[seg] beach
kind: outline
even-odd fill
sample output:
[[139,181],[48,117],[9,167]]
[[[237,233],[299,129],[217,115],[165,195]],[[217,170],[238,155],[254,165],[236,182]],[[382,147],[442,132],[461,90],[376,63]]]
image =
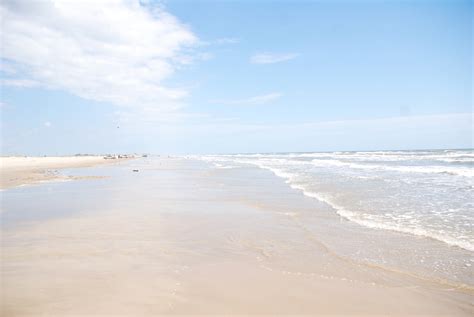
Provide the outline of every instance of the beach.
[[[309,197],[276,174],[280,173],[251,164],[227,164],[223,158],[181,157],[152,157],[104,164],[98,159],[67,158],[41,165],[42,175],[29,186],[16,186],[31,180],[39,167],[35,159],[11,165],[2,163],[2,188],[11,187],[2,191],[1,220],[2,256],[1,275],[1,316],[54,316],[115,315],[132,316],[183,315],[273,315],[388,316],[472,316],[474,295],[471,270],[472,252],[428,237],[364,226],[340,215],[326,202]],[[54,178],[45,179],[44,170],[58,170]],[[453,265],[436,270],[435,265],[443,266],[446,259],[452,259]],[[56,180],[73,179],[67,183]]]
[[[114,162],[110,160],[104,160],[104,156],[75,156],[53,157],[15,157],[0,157],[1,178],[0,185],[1,189],[14,187],[16,186],[56,180],[67,180],[67,178],[58,174],[58,169],[65,168],[88,167],[101,164]],[[73,177],[68,178],[73,179]]]

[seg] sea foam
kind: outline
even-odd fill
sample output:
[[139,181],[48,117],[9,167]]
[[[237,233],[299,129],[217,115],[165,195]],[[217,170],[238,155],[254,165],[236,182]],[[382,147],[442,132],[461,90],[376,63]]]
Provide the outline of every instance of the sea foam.
[[365,152],[290,153],[251,154],[200,156],[200,159],[216,164],[217,169],[223,166],[255,166],[267,170],[284,179],[287,184],[305,195],[327,204],[341,217],[363,226],[383,230],[390,230],[435,239],[474,252],[474,236],[472,228],[474,221],[474,204],[472,200],[472,188],[474,188],[474,171],[472,164],[474,157],[472,150],[434,150],[432,151],[389,151]]

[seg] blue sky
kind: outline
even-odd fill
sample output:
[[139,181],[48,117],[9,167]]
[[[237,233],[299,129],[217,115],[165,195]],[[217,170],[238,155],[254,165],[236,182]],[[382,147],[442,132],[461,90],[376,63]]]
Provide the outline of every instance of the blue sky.
[[177,153],[205,153],[450,148],[472,147],[472,1],[185,1],[141,2],[110,0],[99,4],[63,2],[4,1],[1,5],[2,15],[1,113],[3,154],[56,154],[123,152]]

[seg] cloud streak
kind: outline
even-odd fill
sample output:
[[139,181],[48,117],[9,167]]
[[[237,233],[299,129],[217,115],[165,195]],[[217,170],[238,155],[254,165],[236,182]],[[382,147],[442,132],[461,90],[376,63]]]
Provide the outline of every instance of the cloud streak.
[[295,53],[257,53],[250,58],[250,62],[254,64],[271,64],[283,62],[291,60],[299,56],[299,54]]
[[236,44],[240,43],[240,39],[239,38],[235,38],[227,37],[225,38],[220,38],[214,41],[217,44],[221,45],[232,44]]
[[213,100],[212,103],[215,103],[227,105],[260,105],[269,103],[275,101],[280,98],[282,94],[277,92],[273,92],[271,93],[254,96],[248,98],[238,99],[228,100],[230,99],[223,99]]
[[0,82],[1,85],[6,86],[24,88],[29,88],[41,86],[42,85],[38,82],[33,80],[25,79],[1,79]]
[[0,8],[3,29],[1,37],[2,47],[2,69],[11,70],[3,74],[2,84],[20,87],[29,87],[39,85],[53,89],[60,89],[86,99],[110,103],[118,106],[131,108],[150,107],[167,111],[172,111],[182,107],[182,100],[187,94],[186,90],[167,86],[163,82],[168,78],[181,66],[194,61],[199,54],[195,54],[194,48],[199,42],[198,38],[180,21],[160,7],[145,5],[137,1],[106,0],[95,3],[76,1],[2,1]]

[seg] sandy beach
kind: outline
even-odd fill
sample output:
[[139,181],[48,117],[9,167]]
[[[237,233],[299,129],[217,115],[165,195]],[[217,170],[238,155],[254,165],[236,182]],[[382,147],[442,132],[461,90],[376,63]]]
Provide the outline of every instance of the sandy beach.
[[[108,176],[100,179],[80,179],[74,182],[48,183],[2,191],[2,295],[1,307],[3,316],[46,316],[122,315],[126,316],[163,315],[260,315],[265,314],[353,316],[471,316],[473,309],[473,287],[468,285],[445,284],[438,279],[423,278],[419,273],[390,266],[375,265],[366,260],[347,256],[334,246],[341,245],[365,249],[364,240],[377,234],[365,229],[363,236],[353,227],[289,186],[271,172],[253,167],[238,169],[220,169],[196,160],[179,158],[148,158],[111,165],[74,169],[78,176],[86,174]],[[387,256],[398,248],[385,249]]]
[[159,0],[0,0],[0,317],[283,316],[379,316],[474,317],[474,211],[473,12],[474,0],[392,0],[386,1],[348,0],[175,1]]
[[103,156],[66,156],[64,157],[0,157],[0,171],[1,175],[0,182],[0,189],[8,188],[22,185],[55,180],[71,180],[75,177],[66,177],[58,173],[58,169],[67,168],[88,167],[96,165],[116,162],[116,160],[104,160]]

